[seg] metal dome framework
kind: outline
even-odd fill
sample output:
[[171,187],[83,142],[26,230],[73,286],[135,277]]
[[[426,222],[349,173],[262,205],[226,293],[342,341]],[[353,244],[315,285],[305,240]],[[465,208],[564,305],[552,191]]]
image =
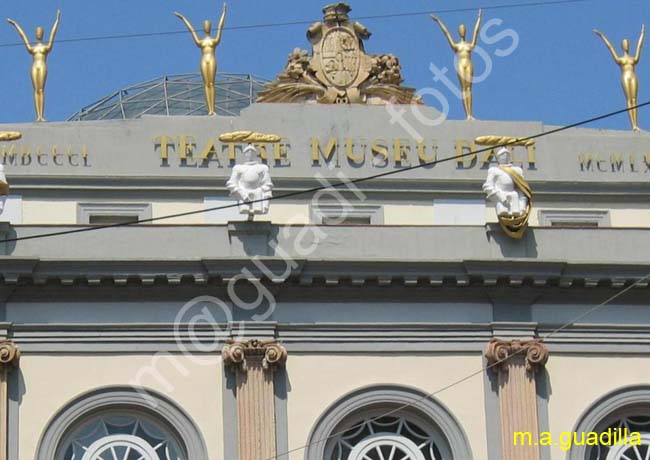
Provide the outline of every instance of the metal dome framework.
[[[165,76],[123,88],[82,109],[69,118],[68,121],[102,120],[115,119],[132,119],[147,115],[207,115],[207,109],[204,96],[204,88],[200,73]],[[254,102],[258,93],[268,80],[247,74],[218,73],[215,81],[216,99],[216,111],[218,115],[237,116],[241,110]]]

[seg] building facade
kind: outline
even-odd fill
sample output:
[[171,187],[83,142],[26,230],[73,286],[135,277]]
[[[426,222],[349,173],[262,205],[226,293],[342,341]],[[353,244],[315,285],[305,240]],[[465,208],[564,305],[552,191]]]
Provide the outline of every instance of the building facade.
[[[144,116],[138,119],[11,125],[2,129],[21,131],[23,139],[1,144],[10,190],[3,214],[2,335],[7,351],[17,347],[21,358],[5,352],[7,459],[102,459],[110,449],[121,459],[259,459],[271,457],[312,460],[379,458],[440,459],[645,459],[649,400],[647,289],[649,223],[647,134],[577,129],[539,138],[534,146],[513,148],[536,195],[529,228],[520,241],[504,235],[481,190],[490,154],[472,155],[355,184],[352,180],[464,153],[478,136],[493,132],[523,137],[549,130],[542,123],[450,121],[422,131],[424,141],[411,138],[383,107],[294,104],[253,104],[234,117]],[[253,129],[281,134],[281,143],[257,146],[276,184],[269,214],[247,223],[232,205],[224,185],[233,165],[241,159],[242,144],[219,142],[220,132]],[[569,451],[560,443],[562,432],[601,432],[611,426],[627,426],[643,432],[642,455],[617,447],[573,446]],[[514,446],[512,431],[551,432],[555,446]],[[342,186],[284,198],[284,194],[342,181]],[[142,223],[103,228],[138,218]],[[418,126],[410,107],[404,119]],[[433,118],[434,110],[420,106],[421,113]]]
[[[217,117],[202,116],[202,87],[197,76],[166,77],[114,93],[63,122],[3,125],[0,132],[21,133],[0,145],[0,153],[9,185],[0,222],[0,460],[629,460],[650,459],[650,248],[650,136],[644,133],[576,128],[561,130],[540,122],[446,121],[401,84],[399,62],[394,56],[364,54],[365,27],[347,22],[348,7],[340,4],[326,8],[324,21],[309,28],[312,55],[297,49],[276,81],[265,84],[245,75],[220,75],[217,87]],[[512,167],[530,183],[523,237],[509,235],[481,187],[497,158],[497,141],[485,149],[476,144],[486,136],[514,138]],[[225,185],[235,165],[242,163],[251,131],[267,134],[253,145],[273,180],[269,214],[246,218]]]

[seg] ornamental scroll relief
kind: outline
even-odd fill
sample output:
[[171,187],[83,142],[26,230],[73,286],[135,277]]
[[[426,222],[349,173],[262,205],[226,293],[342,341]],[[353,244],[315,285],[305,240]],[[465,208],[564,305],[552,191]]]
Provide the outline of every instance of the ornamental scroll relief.
[[20,353],[19,349],[15,345],[15,344],[9,341],[2,341],[0,344],[0,370],[4,369],[7,367],[12,367],[17,366],[20,358]]
[[277,366],[282,366],[286,362],[287,356],[287,351],[282,345],[274,341],[251,340],[246,342],[234,342],[224,347],[222,353],[222,357],[225,364],[236,367],[241,366],[242,371],[247,369],[247,360],[251,358],[257,360],[261,359],[263,369],[267,370]]
[[489,343],[485,354],[490,365],[494,365],[499,369],[506,369],[509,360],[513,357],[517,356],[524,359],[526,370],[529,372],[534,372],[539,368],[543,368],[548,360],[549,354],[548,348],[544,344],[538,340],[513,340],[509,341],[496,339],[492,339]]

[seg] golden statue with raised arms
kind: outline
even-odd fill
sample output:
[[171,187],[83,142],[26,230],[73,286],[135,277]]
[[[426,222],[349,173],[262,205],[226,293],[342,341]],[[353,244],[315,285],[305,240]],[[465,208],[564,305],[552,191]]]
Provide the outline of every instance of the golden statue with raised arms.
[[638,111],[636,107],[637,103],[638,89],[638,81],[635,68],[639,61],[643,44],[645,33],[645,25],[642,25],[641,33],[638,41],[635,55],[633,56],[629,53],[630,47],[629,39],[623,39],[622,44],[623,54],[619,56],[611,43],[603,33],[596,29],[592,31],[601,38],[611,53],[615,61],[621,67],[621,80],[623,89],[627,102],[628,113],[633,131],[640,131],[638,124]]
[[473,33],[472,40],[468,42],[466,39],[466,25],[460,24],[458,29],[460,38],[458,42],[455,42],[451,34],[443,22],[436,15],[431,15],[432,19],[439,25],[443,32],[456,56],[456,68],[462,93],[462,99],[467,120],[473,120],[472,109],[472,86],[474,74],[471,53],[477,44],[479,31],[482,18],[482,10],[479,10],[478,16]]
[[47,57],[53,46],[54,41],[59,25],[61,13],[58,9],[55,21],[50,33],[49,41],[46,45],[43,42],[44,29],[39,26],[35,30],[36,43],[31,45],[27,36],[24,31],[18,23],[12,19],[6,19],[10,24],[15,27],[23,41],[28,51],[33,57],[33,62],[31,70],[31,78],[34,91],[34,103],[37,117],[35,121],[40,122],[45,121],[43,117],[44,112],[45,90],[45,85],[47,77]]
[[202,51],[202,56],[200,68],[204,84],[205,97],[208,111],[208,115],[215,115],[215,80],[217,67],[217,63],[215,54],[217,46],[220,44],[227,10],[226,4],[224,3],[221,16],[218,24],[216,36],[212,38],[211,33],[212,24],[210,20],[205,20],[203,24],[203,29],[205,33],[204,38],[200,39],[192,25],[185,16],[177,12],[173,12],[186,26],[190,32],[196,44]]

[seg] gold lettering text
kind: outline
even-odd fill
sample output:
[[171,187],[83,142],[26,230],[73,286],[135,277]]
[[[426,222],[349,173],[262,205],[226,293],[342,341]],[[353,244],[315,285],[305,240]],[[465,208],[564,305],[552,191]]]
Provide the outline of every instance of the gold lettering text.
[[365,144],[361,144],[361,152],[355,156],[354,147],[354,140],[351,138],[345,138],[345,142],[346,154],[349,161],[353,163],[362,164],[365,160]]
[[623,172],[624,170],[624,165],[623,154],[617,153],[613,153],[610,157],[611,168],[612,172]]
[[175,142],[172,136],[163,135],[154,138],[154,148],[160,148],[160,157],[163,162],[167,162],[169,158],[169,148],[171,147],[175,149]]
[[179,157],[183,165],[188,166],[195,166],[197,163],[190,163],[193,155],[194,150],[196,147],[196,141],[193,136],[181,135],[179,138]]
[[580,167],[581,172],[589,171],[593,171],[594,169],[594,158],[592,154],[588,153],[580,153],[578,156]]
[[334,155],[336,162],[336,166],[339,166],[338,155],[337,153],[338,149],[338,141],[336,138],[332,138],[328,139],[328,143],[324,151],[322,148],[319,139],[316,137],[312,137],[311,141],[312,153],[312,159],[313,163],[320,164],[320,157],[322,156],[325,161],[329,162]]
[[477,162],[476,145],[472,142],[463,139],[459,139],[455,141],[455,146],[457,161],[457,169],[470,169],[474,167]]
[[394,151],[394,161],[397,166],[403,166],[401,165],[409,166],[408,157],[408,153],[410,152],[411,148],[410,144],[408,144],[408,140],[404,139],[396,138],[393,143]]
[[417,152],[419,161],[421,164],[428,163],[436,161],[437,157],[437,149],[438,147],[435,142],[432,143],[431,150],[432,152],[430,156],[426,156],[426,145],[424,139],[417,141]]
[[216,140],[211,138],[201,153],[200,158],[203,163],[208,163],[211,161],[217,161],[220,166],[221,162],[219,157],[219,153],[216,147]]
[[373,156],[373,165],[377,167],[386,167],[388,164],[389,155],[388,142],[382,139],[376,139],[371,145],[371,152]]
[[290,166],[291,163],[288,157],[289,144],[283,143],[274,143],[273,146],[274,154],[274,158],[276,166]]

